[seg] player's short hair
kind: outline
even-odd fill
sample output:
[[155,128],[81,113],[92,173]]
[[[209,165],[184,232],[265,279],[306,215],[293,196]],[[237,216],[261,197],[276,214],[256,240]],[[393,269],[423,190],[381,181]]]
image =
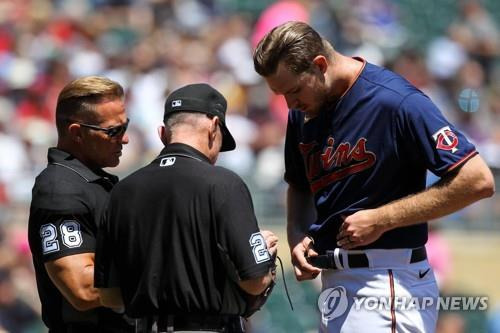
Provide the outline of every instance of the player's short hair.
[[276,27],[269,32],[264,37],[258,44],[253,54],[254,66],[257,73],[264,77],[275,73],[279,63],[283,60],[287,68],[293,73],[298,74],[307,71],[311,68],[312,61],[316,56],[321,55],[328,57],[331,55],[331,45],[325,40],[312,28],[306,23],[295,21],[290,21]]
[[86,122],[95,120],[95,115],[96,105],[104,101],[116,99],[122,99],[124,96],[124,90],[120,84],[105,77],[95,76],[87,76],[75,80],[66,85],[59,94],[56,107],[56,125],[59,137],[66,136],[67,125],[72,122],[79,121]]

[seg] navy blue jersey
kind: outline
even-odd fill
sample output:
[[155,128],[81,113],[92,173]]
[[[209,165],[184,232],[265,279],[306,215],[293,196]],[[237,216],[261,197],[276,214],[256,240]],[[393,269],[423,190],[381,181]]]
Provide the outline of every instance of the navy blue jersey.
[[[408,195],[424,190],[427,169],[441,177],[476,154],[475,147],[451,124],[447,121],[428,97],[400,76],[386,69],[366,63],[355,83],[335,105],[321,111],[318,117],[304,121],[304,112],[290,109],[285,148],[285,181],[300,189],[310,189],[313,194],[318,215],[317,220],[310,226],[309,233],[315,240],[315,248],[320,252],[336,247],[336,236],[342,221],[341,216],[347,216],[359,210],[375,208]],[[414,248],[424,245],[427,240],[427,223],[423,220],[421,224],[394,229],[385,233],[376,241],[362,248]]]

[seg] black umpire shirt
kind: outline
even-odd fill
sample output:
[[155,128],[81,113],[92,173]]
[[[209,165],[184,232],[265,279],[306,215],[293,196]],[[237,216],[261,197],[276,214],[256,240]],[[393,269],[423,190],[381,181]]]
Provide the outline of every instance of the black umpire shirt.
[[250,194],[245,184],[236,174],[224,168],[212,165],[204,154],[187,145],[174,143],[163,149],[159,157],[150,164],[122,180],[112,191],[105,221],[99,234],[96,256],[95,283],[97,287],[121,287],[127,314],[133,317],[173,314],[208,314],[241,315],[245,309],[245,303],[236,281],[264,276],[269,271],[270,259],[264,239],[260,233],[254,213]]
[[[74,157],[64,151],[51,147],[48,152],[48,166],[37,177],[32,192],[28,233],[30,247],[32,252],[39,295],[42,305],[42,319],[51,332],[68,332],[68,324],[73,325],[73,330],[78,327],[77,323],[94,325],[100,327],[96,332],[118,332],[127,327],[121,316],[106,308],[100,308],[82,312],[75,309],[64,297],[50,279],[44,265],[45,262],[52,261],[62,257],[83,253],[95,252],[96,240],[96,233],[111,190],[118,178],[101,170],[91,170]],[[89,326],[81,331],[89,330]]]

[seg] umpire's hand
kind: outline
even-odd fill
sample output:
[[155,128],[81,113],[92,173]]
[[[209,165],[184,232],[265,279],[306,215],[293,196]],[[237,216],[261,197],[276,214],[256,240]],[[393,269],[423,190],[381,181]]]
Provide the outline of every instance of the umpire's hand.
[[275,256],[277,254],[278,242],[278,238],[275,234],[268,230],[261,230],[261,233],[264,238],[266,242],[267,248],[271,256]]
[[315,279],[321,271],[319,268],[313,266],[307,262],[306,257],[309,256],[315,256],[319,255],[312,249],[312,239],[306,236],[302,240],[291,248],[291,258],[295,273],[296,279],[299,281]]

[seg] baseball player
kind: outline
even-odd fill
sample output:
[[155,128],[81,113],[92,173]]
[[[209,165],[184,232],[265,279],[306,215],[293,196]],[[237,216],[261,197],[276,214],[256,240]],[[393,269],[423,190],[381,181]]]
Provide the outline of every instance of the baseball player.
[[121,181],[112,191],[105,223],[99,237],[96,259],[95,281],[105,302],[111,306],[124,303],[127,315],[136,318],[149,318],[149,325],[142,331],[172,332],[176,331],[243,332],[242,316],[247,317],[256,309],[253,302],[262,295],[264,299],[273,283],[274,255],[277,249],[277,237],[270,232],[260,232],[256,220],[249,191],[241,179],[231,171],[214,165],[220,151],[227,151],[235,148],[234,140],[225,124],[226,100],[218,91],[206,84],[192,84],[172,92],[165,103],[164,126],[160,128],[160,137],[165,146],[158,157],[148,165]]
[[134,327],[129,325],[119,314],[102,306],[97,290],[93,287],[94,259],[97,229],[110,191],[118,179],[100,168],[118,166],[123,144],[128,144],[128,137],[125,132],[129,123],[125,113],[123,88],[117,83],[106,78],[90,76],[78,79],[65,86],[59,95],[56,110],[56,124],[58,132],[58,147],[48,149],[48,166],[37,177],[33,188],[28,230],[39,295],[42,305],[42,318],[51,333],[106,332],[134,332]]
[[[290,109],[285,148],[285,178],[288,183],[288,239],[297,280],[314,279],[321,271],[323,290],[319,302],[322,315],[320,332],[434,332],[437,315],[436,306],[403,307],[395,300],[416,298],[436,301],[438,290],[433,273],[426,258],[427,221],[447,215],[494,193],[494,184],[491,172],[468,139],[446,120],[429,98],[403,78],[388,70],[371,64],[360,58],[349,58],[335,51],[331,44],[304,22],[288,22],[273,29],[259,42],[254,54],[255,70],[264,77],[273,92],[284,96]],[[372,296],[387,304],[374,311],[356,305],[355,300]],[[431,188],[425,189],[427,169],[442,178]]]

